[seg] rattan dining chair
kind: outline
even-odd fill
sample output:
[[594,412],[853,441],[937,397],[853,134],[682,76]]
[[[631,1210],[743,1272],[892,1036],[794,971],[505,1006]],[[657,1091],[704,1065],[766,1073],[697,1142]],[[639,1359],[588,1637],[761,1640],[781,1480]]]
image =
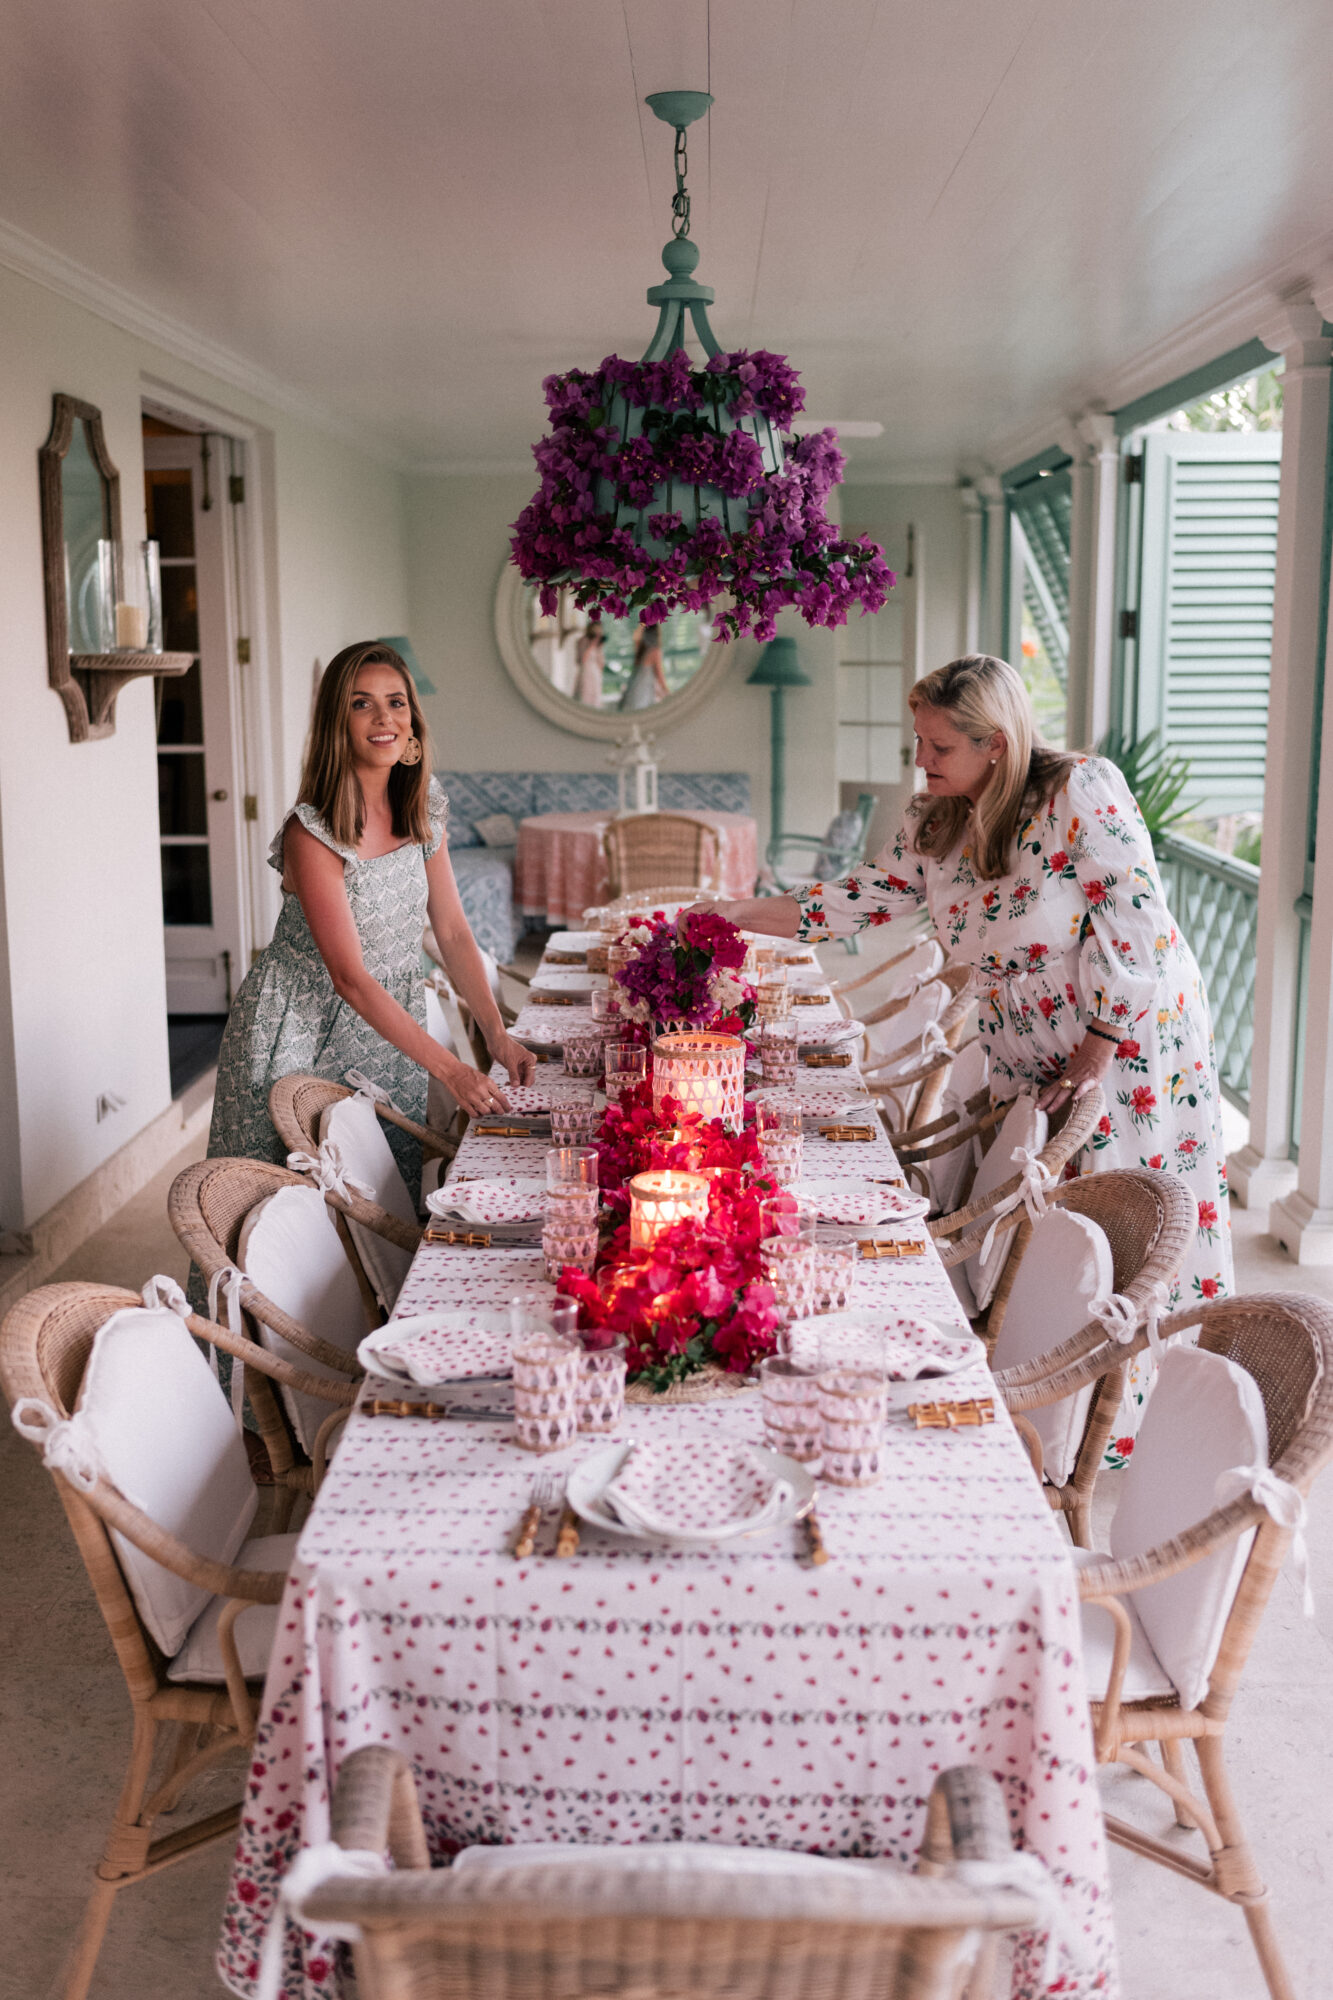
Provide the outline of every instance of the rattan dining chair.
[[[1112,1256],[1114,1290],[1141,1313],[1153,1302],[1158,1286],[1171,1287],[1194,1240],[1197,1223],[1196,1200],[1179,1176],[1147,1168],[1125,1168],[1087,1176],[1064,1185],[1050,1196],[1048,1206],[1066,1208],[1095,1222],[1106,1235]],[[1109,1336],[1105,1324],[1094,1319],[1072,1337],[1031,1360],[998,1370],[994,1382],[1021,1431],[1039,1479],[1044,1473],[1041,1439],[1022,1413],[1051,1405],[1048,1383],[1094,1353],[1102,1357],[1103,1371],[1096,1379],[1073,1469],[1065,1485],[1042,1484],[1049,1505],[1067,1517],[1073,1542],[1084,1549],[1092,1546],[1091,1511],[1095,1484],[1124,1394],[1128,1348]],[[1006,1269],[1006,1304],[1032,1237],[1033,1224],[1025,1214],[1019,1225]],[[987,1334],[994,1338],[1003,1322],[1004,1303],[998,1316],[993,1305]]]
[[[943,1217],[933,1219],[927,1225],[947,1269],[960,1264],[980,1250],[1000,1205],[1020,1192],[1023,1177],[1017,1171],[985,1194]],[[1087,1145],[1106,1110],[1102,1089],[1096,1086],[1050,1114],[1048,1140],[1037,1155],[1048,1176],[1048,1184],[1059,1184],[1070,1161]],[[1013,1280],[1013,1252],[1019,1228],[1027,1218],[1023,1206],[1017,1206],[999,1219],[996,1240],[1008,1244],[1005,1262],[985,1313],[973,1323],[983,1335],[998,1327]],[[988,1125],[998,1126],[1010,1105],[1000,1106],[1001,1120],[983,1117],[975,1122],[978,1133]],[[954,1144],[967,1135],[965,1130],[954,1137]]]
[[[250,1212],[282,1187],[308,1187],[302,1176],[261,1161],[215,1158],[192,1164],[176,1177],[168,1196],[168,1216],[175,1234],[206,1281],[237,1266],[241,1234]],[[287,1413],[261,1373],[246,1375],[246,1393],[266,1447],[279,1499],[279,1525],[285,1526],[298,1495],[315,1491],[318,1467],[332,1431],[344,1412],[342,1397],[316,1436],[309,1455],[298,1444]],[[345,1382],[353,1391],[364,1374],[354,1354],[328,1342],[293,1318],[245,1277],[238,1297],[245,1321],[274,1334],[309,1359],[332,1371],[339,1381],[333,1384],[320,1377],[319,1396]],[[334,1222],[356,1277],[369,1332],[382,1322],[382,1313],[350,1241],[345,1219],[330,1201]]]
[[[1078,1579],[1082,1600],[1110,1613],[1117,1634],[1107,1686],[1092,1695],[1092,1720],[1097,1761],[1124,1765],[1152,1782],[1173,1801],[1178,1826],[1200,1832],[1209,1850],[1207,1862],[1109,1814],[1105,1823],[1113,1841],[1182,1875],[1242,1909],[1272,2000],[1295,2000],[1273,1926],[1266,1889],[1244,1830],[1226,1768],[1224,1743],[1227,1720],[1262,1616],[1294,1534],[1249,1494],[1215,1507],[1190,1527],[1134,1558],[1082,1558]],[[1186,1308],[1160,1324],[1161,1338],[1198,1328],[1198,1346],[1239,1365],[1257,1386],[1266,1416],[1270,1473],[1305,1496],[1333,1453],[1333,1310],[1321,1300],[1300,1294],[1256,1294]],[[1225,1621],[1204,1697],[1191,1707],[1176,1694],[1129,1699],[1124,1691],[1133,1633],[1129,1612],[1135,1593],[1185,1571],[1253,1528],[1256,1532]],[[1048,1395],[1062,1397],[1099,1378],[1103,1358],[1094,1351],[1047,1381]],[[1202,1782],[1202,1798],[1187,1784],[1184,1743],[1193,1743]],[[1145,1350],[1149,1339],[1143,1330],[1124,1351],[1127,1359]],[[1154,1765],[1144,1746],[1158,1743],[1164,1768]]]
[[[85,2000],[115,1898],[120,1891],[218,1839],[234,1838],[240,1815],[239,1802],[153,1838],[156,1820],[174,1809],[189,1784],[225,1755],[252,1742],[262,1675],[247,1682],[236,1650],[234,1619],[248,1604],[278,1604],[286,1581],[282,1571],[247,1569],[202,1557],[139,1510],[101,1472],[87,1491],[54,1467],[51,1472],[127,1685],[133,1716],[133,1735],[128,1768],[82,1919],[56,1990],[59,2000]],[[75,1410],[96,1333],[114,1313],[142,1305],[135,1293],[85,1282],[43,1286],[21,1299],[0,1326],[0,1384],[12,1406],[21,1398],[37,1398],[64,1422]],[[225,1679],[220,1682],[169,1680],[167,1660],[145,1625],[115,1552],[113,1532],[174,1575],[227,1602],[216,1628]],[[190,1329],[235,1353],[241,1350],[206,1322],[193,1320]],[[158,1755],[173,1727],[177,1733],[162,1763]]]
[[[937,1115],[953,1060],[970,1037],[974,1006],[968,967],[946,967],[935,982],[952,996],[933,1024],[947,1047],[925,1051],[922,1035],[916,1035],[879,1060],[863,1066],[862,1075],[871,1096],[880,1102],[881,1115],[889,1132],[930,1122]],[[916,996],[915,989],[867,1015],[864,1025],[870,1027],[902,1015]]]
[[[352,1088],[315,1075],[291,1074],[278,1080],[269,1091],[269,1111],[273,1124],[290,1151],[318,1157],[320,1117],[328,1106],[355,1096]],[[350,1187],[346,1193],[326,1188],[326,1198],[337,1211],[411,1254],[421,1241],[420,1225],[410,1225]],[[457,1140],[408,1118],[391,1106],[376,1102],[375,1110],[382,1121],[396,1126],[418,1140],[427,1158],[451,1159],[457,1151]]]
[[[351,1753],[339,1772],[332,1807],[332,1840],[345,1849],[393,1854],[394,1871],[375,1878],[331,1880],[303,1897],[299,1921],[318,1932],[322,1924],[355,1925],[353,1952],[361,2000],[568,2000],[575,1995],[691,1995],[694,2000],[846,2000],[957,2000],[994,1939],[1033,1926],[1038,1912],[1030,1895],[999,1883],[1014,1858],[1002,1794],[991,1775],[972,1766],[946,1771],[930,1793],[919,1874],[877,1862],[832,1862],[792,1852],[777,1873],[772,1850],[751,1851],[686,1844],[637,1850],[571,1848],[563,1858],[485,1849],[479,1862],[432,1870],[410,1769],[400,1753],[374,1745]],[[950,1873],[956,1859],[988,1864],[998,1878],[994,1886],[976,1887]]]
[[841,1012],[849,1019],[863,1003],[851,1003],[846,997],[870,986],[889,982],[883,998],[891,1000],[901,997],[912,987],[923,981],[938,977],[945,963],[945,955],[932,931],[922,930],[906,948],[852,979],[830,982],[830,991]]
[[717,829],[704,821],[678,813],[644,813],[611,820],[603,832],[603,849],[609,876],[608,898],[612,901],[663,881],[696,883],[701,889],[715,889],[720,883],[720,843]]

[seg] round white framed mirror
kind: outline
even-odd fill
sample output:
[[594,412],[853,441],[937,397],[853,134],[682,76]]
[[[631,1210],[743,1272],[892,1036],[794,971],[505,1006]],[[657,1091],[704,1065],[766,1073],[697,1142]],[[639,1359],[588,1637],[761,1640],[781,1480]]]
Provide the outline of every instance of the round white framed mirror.
[[563,590],[554,616],[542,615],[536,587],[526,584],[511,561],[504,564],[496,591],[495,636],[506,668],[525,699],[549,721],[573,733],[610,742],[622,737],[635,722],[654,732],[683,722],[710,698],[731,665],[735,642],[714,639],[711,616],[678,611],[657,628],[641,628],[636,619],[590,621]]

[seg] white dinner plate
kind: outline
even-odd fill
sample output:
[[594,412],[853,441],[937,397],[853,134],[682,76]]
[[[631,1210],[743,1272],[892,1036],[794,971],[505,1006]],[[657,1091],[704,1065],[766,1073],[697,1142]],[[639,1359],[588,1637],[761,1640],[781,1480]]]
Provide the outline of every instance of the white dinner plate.
[[[501,1381],[511,1379],[512,1367],[508,1360],[512,1344],[505,1309],[492,1306],[403,1316],[373,1331],[358,1345],[357,1358],[366,1372],[412,1387],[433,1387],[469,1381]],[[401,1356],[380,1351],[420,1334],[447,1335],[451,1350],[456,1344],[458,1361],[452,1365],[423,1367],[419,1361],[414,1365]]]
[[791,1499],[778,1516],[758,1529],[740,1529],[724,1539],[698,1539],[688,1536],[647,1535],[621,1521],[600,1498],[636,1441],[624,1439],[589,1454],[567,1475],[566,1502],[583,1521],[621,1538],[652,1543],[685,1552],[728,1548],[741,1541],[757,1540],[800,1519],[815,1499],[815,1482],[807,1468],[791,1458],[757,1445],[751,1447],[765,1468],[788,1482],[792,1490]]

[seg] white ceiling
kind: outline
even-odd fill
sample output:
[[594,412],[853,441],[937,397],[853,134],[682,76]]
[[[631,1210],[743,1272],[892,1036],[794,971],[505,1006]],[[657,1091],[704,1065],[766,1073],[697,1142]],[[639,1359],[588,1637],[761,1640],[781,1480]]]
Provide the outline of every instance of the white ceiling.
[[1188,322],[1222,349],[1254,329],[1229,322],[1224,302],[1248,288],[1282,285],[1333,266],[1333,9],[1323,0],[704,0],[2,0],[0,259],[32,263],[37,244],[223,350],[223,372],[275,379],[407,465],[519,465],[543,425],[542,375],[644,347],[655,317],[643,299],[668,231],[671,134],[638,105],[648,90],[710,83],[717,105],[690,148],[696,234],[722,343],[786,350],[804,375],[812,414],[882,422],[884,436],[849,446],[853,472],[949,471],[1039,431],[1048,418],[1146,381],[1130,366]]

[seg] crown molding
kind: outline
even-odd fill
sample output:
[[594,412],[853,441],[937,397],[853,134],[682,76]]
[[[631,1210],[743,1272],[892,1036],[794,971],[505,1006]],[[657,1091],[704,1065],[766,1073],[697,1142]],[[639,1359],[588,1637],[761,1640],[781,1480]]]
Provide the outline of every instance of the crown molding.
[[[406,469],[382,439],[365,431],[313,397],[181,320],[150,305],[117,284],[97,274],[8,222],[0,220],[0,264],[85,310],[232,387],[349,444],[378,461],[400,471]],[[158,388],[171,387],[155,377]]]
[[988,446],[986,456],[993,465],[1017,464],[1049,445],[1071,424],[1070,409],[1115,410],[1256,337],[1271,345],[1269,334],[1279,340],[1302,296],[1333,304],[1333,238],[1326,231],[1269,272],[1186,321],[1099,380],[1088,383],[1085,394],[1068,396],[1061,406],[1050,405],[1042,418]]

